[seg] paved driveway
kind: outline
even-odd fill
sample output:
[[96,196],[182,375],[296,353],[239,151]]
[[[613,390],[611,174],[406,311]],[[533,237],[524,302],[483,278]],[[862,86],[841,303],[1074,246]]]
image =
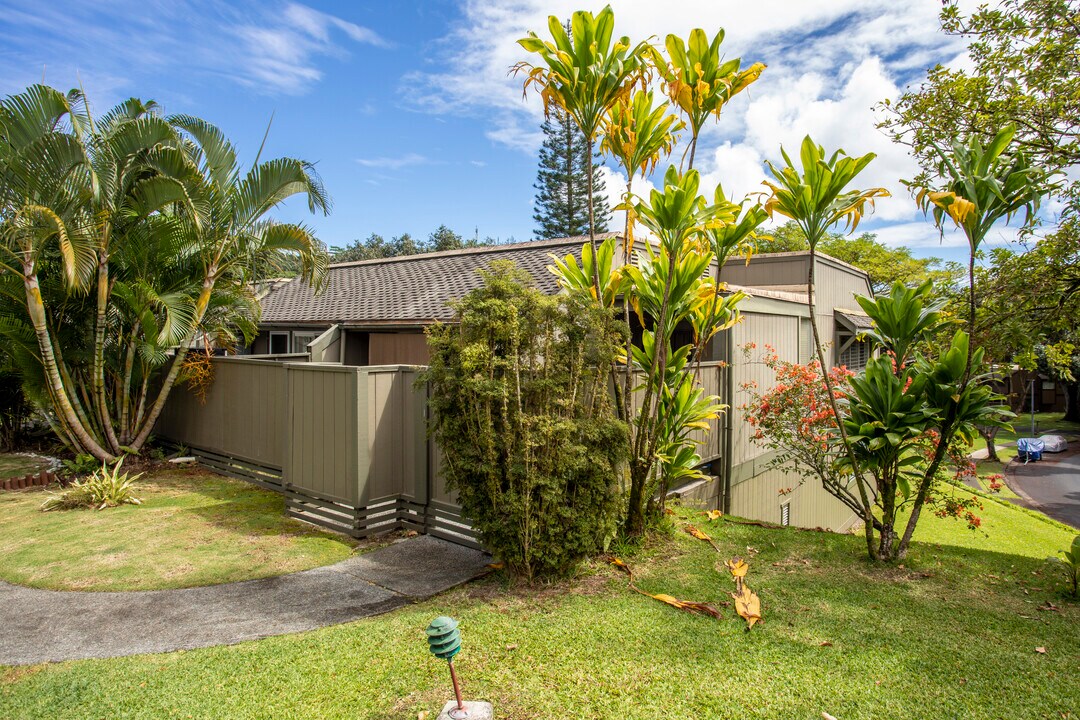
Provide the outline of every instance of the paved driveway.
[[1080,442],[1074,440],[1069,443],[1069,449],[1063,453],[1044,453],[1042,461],[1025,464],[1013,464],[1009,471],[1009,485],[1028,501],[1029,505],[1060,521],[1080,530]]

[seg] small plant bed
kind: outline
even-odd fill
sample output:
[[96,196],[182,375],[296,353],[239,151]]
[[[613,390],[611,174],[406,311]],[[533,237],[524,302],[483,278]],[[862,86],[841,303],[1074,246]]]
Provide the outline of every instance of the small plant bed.
[[42,502],[57,495],[37,490],[0,494],[0,580],[43,589],[108,591],[165,589],[216,584],[272,576],[334,563],[351,555],[356,542],[285,517],[282,497],[252,485],[195,469],[153,469],[136,479],[133,490],[142,503],[108,508],[41,511]]
[[[633,567],[636,586],[645,592],[716,603],[721,618],[686,613],[628,589],[626,573],[598,560],[573,581],[533,587],[508,588],[498,575],[391,614],[312,632],[231,646],[160,655],[15,668],[0,676],[0,716],[25,718],[82,717],[228,717],[415,718],[425,710],[432,719],[451,693],[445,664],[430,657],[423,630],[435,615],[448,614],[461,622],[463,649],[455,661],[466,697],[493,701],[497,717],[517,720],[528,718],[822,718],[822,711],[841,719],[1062,718],[1080,706],[1080,689],[1075,682],[1075,658],[1080,655],[1080,605],[1063,598],[1061,574],[1043,558],[1070,545],[1073,535],[1005,503],[987,502],[983,526],[1003,535],[980,540],[956,520],[926,519],[903,566],[869,566],[860,537],[743,525],[680,509],[676,530],[623,557]],[[721,606],[733,584],[723,561],[737,555],[746,559],[765,619],[748,632],[733,608]],[[720,550],[684,532],[688,522],[710,535]],[[956,537],[981,544],[978,549],[960,546]]]
[[53,469],[56,464],[51,458],[27,453],[0,453],[0,481],[10,478],[37,474],[44,470]]

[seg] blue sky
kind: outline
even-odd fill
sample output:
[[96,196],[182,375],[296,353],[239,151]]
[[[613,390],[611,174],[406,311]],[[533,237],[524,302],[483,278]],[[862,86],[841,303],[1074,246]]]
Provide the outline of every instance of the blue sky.
[[[519,85],[505,70],[525,56],[513,41],[529,29],[542,29],[550,12],[564,17],[579,6],[598,11],[599,3],[520,0],[357,2],[221,2],[217,0],[152,0],[91,3],[0,0],[0,96],[42,80],[63,90],[81,83],[98,113],[130,95],[159,101],[168,112],[196,114],[220,126],[250,162],[273,115],[266,153],[314,160],[333,198],[335,212],[328,218],[309,218],[296,203],[277,215],[309,222],[330,246],[372,234],[425,236],[442,222],[463,235],[523,240],[532,238],[532,203],[541,110],[535,98],[523,102]],[[879,154],[863,183],[890,187],[897,196],[879,203],[879,211],[866,226],[891,244],[905,244],[921,255],[962,257],[963,239],[952,234],[942,243],[896,181],[915,172],[909,157],[874,129],[874,104],[920,78],[933,63],[963,61],[961,46],[938,32],[934,0],[896,0],[882,4],[853,0],[758,0],[754,16],[741,1],[682,0],[678,3],[615,2],[617,31],[636,38],[725,26],[727,54],[770,65],[760,81],[732,104],[703,137],[698,155],[705,182],[739,195],[760,189],[763,159],[778,157],[780,144],[793,147],[807,131],[827,147]],[[614,170],[608,176],[609,189],[618,190],[622,181]],[[994,240],[1004,242],[1013,234],[1003,230]]]

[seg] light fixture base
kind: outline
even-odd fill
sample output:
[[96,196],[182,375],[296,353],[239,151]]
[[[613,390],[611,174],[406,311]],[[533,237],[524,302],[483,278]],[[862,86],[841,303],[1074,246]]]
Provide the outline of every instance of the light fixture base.
[[456,701],[449,701],[443,708],[437,720],[493,720],[493,708],[491,704],[486,702],[472,701],[464,701],[464,705],[467,715],[460,715]]

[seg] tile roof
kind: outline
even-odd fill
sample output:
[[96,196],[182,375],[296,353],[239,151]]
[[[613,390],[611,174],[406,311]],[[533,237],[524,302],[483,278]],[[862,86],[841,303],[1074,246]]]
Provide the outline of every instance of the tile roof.
[[[262,300],[262,324],[381,324],[406,323],[421,324],[453,318],[448,304],[482,284],[477,270],[489,267],[493,260],[509,259],[530,273],[541,291],[554,294],[558,289],[555,279],[546,269],[552,262],[550,254],[563,255],[572,252],[580,257],[580,248],[588,237],[574,237],[507,245],[485,247],[331,265],[328,272],[328,286],[317,296],[308,284],[297,279],[274,289]],[[602,239],[618,235],[607,233],[597,236]]]
[[849,326],[852,330],[857,332],[861,330],[871,329],[873,326],[873,322],[870,317],[860,311],[849,310],[841,308],[834,308],[834,313],[836,317]]

